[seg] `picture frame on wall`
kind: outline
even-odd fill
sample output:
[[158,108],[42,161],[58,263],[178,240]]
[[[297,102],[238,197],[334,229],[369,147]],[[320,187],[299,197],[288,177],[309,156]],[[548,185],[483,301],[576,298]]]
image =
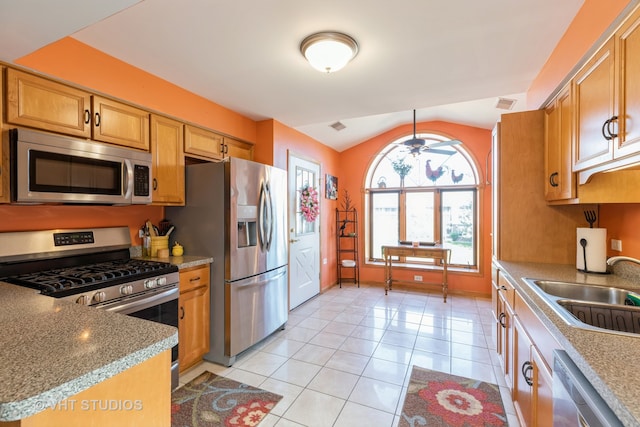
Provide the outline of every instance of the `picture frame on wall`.
[[338,196],[338,181],[337,177],[325,173],[325,198],[333,200],[337,200]]

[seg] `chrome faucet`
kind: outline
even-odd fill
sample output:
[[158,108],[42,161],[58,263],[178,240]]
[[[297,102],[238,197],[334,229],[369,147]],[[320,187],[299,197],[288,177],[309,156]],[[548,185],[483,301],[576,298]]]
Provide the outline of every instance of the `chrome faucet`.
[[608,259],[607,258],[607,263],[609,266],[613,266],[615,264],[620,261],[626,261],[633,262],[637,264],[640,264],[640,260],[638,259],[625,256],[615,256]]

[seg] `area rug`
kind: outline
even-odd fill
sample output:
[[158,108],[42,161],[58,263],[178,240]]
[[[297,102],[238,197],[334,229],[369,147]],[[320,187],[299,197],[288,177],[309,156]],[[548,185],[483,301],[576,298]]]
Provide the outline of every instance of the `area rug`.
[[225,427],[256,426],[283,397],[206,371],[182,387],[177,389],[172,393],[171,422],[172,427]]
[[507,420],[499,389],[497,385],[413,366],[407,393],[399,422],[399,427],[435,426],[454,427],[507,426]]

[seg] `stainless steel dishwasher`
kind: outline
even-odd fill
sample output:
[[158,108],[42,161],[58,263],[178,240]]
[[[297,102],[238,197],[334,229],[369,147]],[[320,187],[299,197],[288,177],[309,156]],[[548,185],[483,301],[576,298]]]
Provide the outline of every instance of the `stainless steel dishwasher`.
[[582,427],[613,427],[624,426],[621,422],[578,368],[565,351],[561,350],[554,350],[553,384],[553,400],[554,426],[569,427],[575,426]]

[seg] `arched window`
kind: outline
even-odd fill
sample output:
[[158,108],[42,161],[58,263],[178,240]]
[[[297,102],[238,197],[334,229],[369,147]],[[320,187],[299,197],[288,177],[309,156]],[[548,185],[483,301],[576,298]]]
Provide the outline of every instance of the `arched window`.
[[[365,184],[366,188],[367,258],[370,262],[382,261],[381,246],[386,245],[396,245],[401,241],[435,243],[451,249],[451,265],[477,270],[478,262],[478,191],[480,179],[474,161],[462,144],[428,149],[412,154],[402,142],[411,137],[404,137],[392,142],[380,151],[369,167]],[[422,134],[417,136],[426,141],[425,147],[449,139],[437,134]],[[425,264],[424,259],[406,257],[396,261],[400,263]]]

